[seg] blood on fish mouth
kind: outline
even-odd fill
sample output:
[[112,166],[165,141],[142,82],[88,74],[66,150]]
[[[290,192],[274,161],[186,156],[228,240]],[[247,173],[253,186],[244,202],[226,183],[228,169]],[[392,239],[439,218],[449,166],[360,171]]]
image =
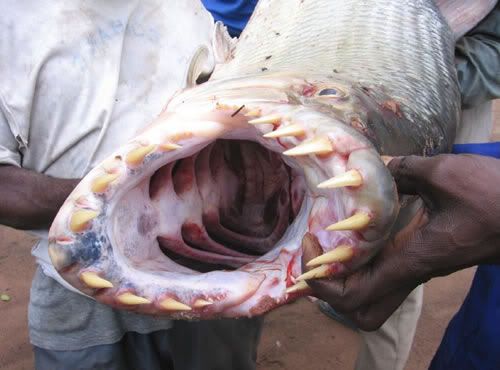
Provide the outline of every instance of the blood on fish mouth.
[[[308,292],[304,279],[338,275],[356,267],[371,257],[386,237],[397,215],[398,205],[395,185],[379,154],[368,140],[354,128],[343,122],[344,113],[324,114],[331,104],[352,104],[363,91],[334,83],[328,79],[303,79],[291,75],[252,78],[252,85],[245,79],[197,87],[174,98],[156,122],[94,169],[84,178],[61,209],[50,231],[50,255],[56,269],[72,285],[103,303],[116,307],[154,315],[165,315],[182,319],[251,316],[260,314]],[[310,262],[312,269],[304,274],[301,268],[301,241],[307,231],[317,238],[324,253]]]

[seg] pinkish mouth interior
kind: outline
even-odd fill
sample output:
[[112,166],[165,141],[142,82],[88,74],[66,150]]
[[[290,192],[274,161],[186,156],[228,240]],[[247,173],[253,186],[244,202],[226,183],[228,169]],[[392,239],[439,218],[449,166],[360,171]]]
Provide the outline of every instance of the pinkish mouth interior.
[[280,154],[273,152],[254,142],[239,140],[217,140],[195,154],[172,162],[156,170],[153,174],[126,193],[119,201],[115,209],[114,235],[117,240],[116,245],[135,267],[144,270],[184,271],[188,269],[200,272],[219,270],[234,270],[255,260],[273,249],[298,214],[305,192],[297,180],[300,176],[297,171],[286,165]]

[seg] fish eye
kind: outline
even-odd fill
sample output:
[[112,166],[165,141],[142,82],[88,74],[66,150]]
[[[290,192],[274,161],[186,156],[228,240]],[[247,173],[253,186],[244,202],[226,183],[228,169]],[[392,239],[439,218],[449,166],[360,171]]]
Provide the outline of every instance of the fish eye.
[[338,94],[338,90],[337,90],[334,88],[324,88],[326,89],[322,89],[318,94],[320,96],[329,96],[331,95],[336,96]]

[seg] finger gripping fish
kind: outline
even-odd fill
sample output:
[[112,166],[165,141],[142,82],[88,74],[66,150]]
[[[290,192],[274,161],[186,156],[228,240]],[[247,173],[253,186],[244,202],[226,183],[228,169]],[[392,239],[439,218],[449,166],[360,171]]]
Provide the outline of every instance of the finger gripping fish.
[[[181,319],[201,319],[260,315],[308,293],[306,279],[342,276],[368,261],[388,239],[399,213],[398,192],[381,156],[410,155],[431,155],[448,151],[453,141],[460,110],[460,98],[454,64],[454,41],[467,29],[448,1],[437,6],[433,1],[287,0],[286,7],[281,1],[261,0],[235,48],[225,47],[227,60],[217,65],[208,81],[176,94],[158,118],[137,137],[120,147],[83,179],[61,208],[51,228],[49,252],[54,265],[63,278],[85,294],[113,307]],[[301,266],[303,236],[317,238],[322,249],[309,264],[312,269],[304,273]],[[469,29],[493,6],[486,0],[466,12]]]

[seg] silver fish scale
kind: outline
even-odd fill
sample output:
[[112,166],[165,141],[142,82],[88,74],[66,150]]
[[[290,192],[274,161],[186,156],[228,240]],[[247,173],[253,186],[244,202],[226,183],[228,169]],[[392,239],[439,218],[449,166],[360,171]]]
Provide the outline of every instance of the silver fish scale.
[[277,72],[281,71],[310,72],[321,74],[331,74],[334,69],[350,80],[367,86],[383,88],[389,96],[400,103],[402,111],[408,119],[428,132],[425,136],[440,141],[448,141],[453,139],[459,112],[460,99],[454,66],[454,37],[433,1],[367,0],[261,0],[233,53],[234,58],[226,64],[219,66],[211,80],[260,73],[264,71]]

